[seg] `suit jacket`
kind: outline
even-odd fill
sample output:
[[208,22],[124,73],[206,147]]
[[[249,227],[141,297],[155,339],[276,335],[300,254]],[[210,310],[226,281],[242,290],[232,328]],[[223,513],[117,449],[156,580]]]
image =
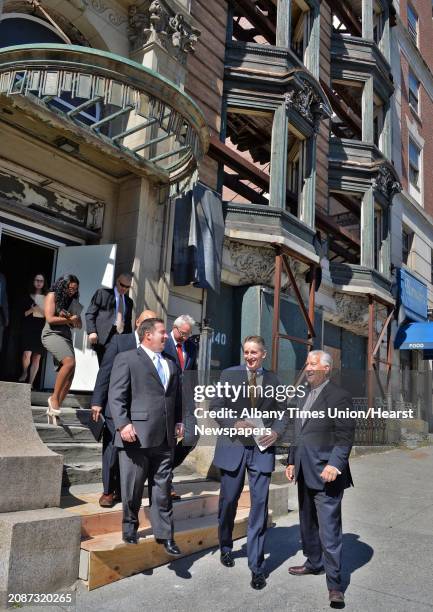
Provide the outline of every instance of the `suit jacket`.
[[[355,419],[331,418],[328,414],[328,408],[342,410],[353,409],[351,395],[346,391],[335,384],[330,380],[320,393],[311,407],[310,411],[324,411],[325,418],[310,418],[302,425],[302,419],[295,419],[295,440],[288,453],[288,465],[295,465],[295,478],[299,478],[301,470],[306,484],[309,488],[320,490],[333,490],[337,491],[353,485],[349,463],[349,457],[353,443],[355,427]],[[337,468],[341,473],[333,483],[324,483],[319,476],[327,464]]]
[[[85,315],[86,321],[86,330],[88,334],[97,333],[99,344],[104,345],[107,339],[113,325],[116,311],[116,302],[114,289],[100,288],[94,294]],[[129,297],[125,295],[124,328],[124,334],[132,333],[131,318],[132,320],[133,301]]]
[[[232,472],[238,468],[242,460],[245,446],[255,446],[256,444],[253,438],[248,438],[239,435],[234,437],[226,436],[219,436],[216,445],[213,463],[216,467]],[[216,410],[223,408],[234,410],[235,418],[219,418],[215,420],[223,427],[232,427],[236,421],[241,419],[242,411],[246,408],[251,411],[251,401],[242,391],[237,401],[232,401],[228,398],[216,398],[210,402],[210,408]],[[286,401],[278,401],[274,398],[263,397],[257,398],[256,407],[257,411],[284,410],[285,414],[283,419],[263,419],[264,425],[274,430],[281,437],[288,425],[288,417]],[[227,382],[231,385],[248,385],[248,376],[246,366],[242,365],[223,370],[220,381],[223,384]],[[258,469],[264,473],[271,473],[275,467],[275,447],[271,446],[258,454],[257,461]],[[262,384],[263,388],[270,386],[275,387],[280,384],[276,375],[271,371],[263,370],[263,379]]]
[[107,347],[100,366],[96,380],[91,402],[91,405],[102,406],[105,418],[111,418],[111,412],[108,400],[108,396],[110,377],[112,371],[115,358],[121,352],[132,350],[137,348],[135,332],[120,335],[118,334],[113,336]]
[[176,444],[175,431],[175,424],[181,421],[181,412],[178,368],[168,355],[163,354],[169,365],[170,376],[166,390],[162,384],[153,362],[141,347],[120,353],[115,357],[110,382],[108,399],[112,416],[116,430],[128,424],[132,423],[137,433],[137,441],[133,443],[124,443],[118,431],[116,431],[115,445],[122,448],[126,445],[139,448],[149,448],[158,446],[166,442],[172,447]]
[[[186,354],[185,365],[184,370],[197,370],[197,345],[188,338],[184,343],[183,347]],[[175,344],[170,333],[165,345],[164,351],[171,356],[176,362],[180,369],[180,364]]]

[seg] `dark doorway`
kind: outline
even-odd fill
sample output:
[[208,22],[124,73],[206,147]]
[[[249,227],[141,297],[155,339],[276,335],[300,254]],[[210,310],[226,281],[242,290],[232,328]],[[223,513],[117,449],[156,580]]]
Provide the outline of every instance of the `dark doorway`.
[[[0,361],[0,380],[17,381],[21,373],[22,341],[23,304],[27,294],[29,285],[36,274],[43,274],[46,279],[48,288],[51,283],[54,263],[56,252],[54,248],[43,246],[37,243],[10,235],[3,231],[1,238],[1,268],[6,278],[10,320],[9,327],[6,329]],[[44,357],[33,387],[40,388],[44,367]]]

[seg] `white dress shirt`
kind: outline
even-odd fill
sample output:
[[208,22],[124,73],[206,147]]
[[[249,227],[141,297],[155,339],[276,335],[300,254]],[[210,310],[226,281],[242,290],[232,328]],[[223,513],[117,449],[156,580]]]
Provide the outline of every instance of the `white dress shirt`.
[[167,389],[168,384],[170,377],[170,372],[168,364],[166,359],[160,353],[156,353],[148,348],[141,344],[141,348],[144,350],[151,360],[159,376],[157,368],[157,360],[160,359],[161,364],[162,364],[165,376],[165,383],[164,388]]

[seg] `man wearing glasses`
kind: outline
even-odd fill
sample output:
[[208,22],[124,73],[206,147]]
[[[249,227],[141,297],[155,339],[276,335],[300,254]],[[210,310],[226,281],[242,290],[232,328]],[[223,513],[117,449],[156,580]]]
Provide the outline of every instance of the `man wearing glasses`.
[[[182,374],[181,378],[182,384],[182,400],[184,416],[185,430],[185,437],[177,443],[174,455],[173,469],[182,464],[186,457],[193,449],[196,443],[194,432],[194,423],[193,414],[194,410],[193,397],[193,388],[196,383],[197,357],[197,346],[191,339],[192,329],[195,324],[194,319],[188,315],[179,315],[174,322],[172,330],[168,337],[165,346],[165,352],[173,358]],[[171,491],[172,499],[176,500],[181,498],[174,490]]]
[[90,343],[97,354],[99,366],[101,364],[106,348],[112,337],[116,334],[127,334],[132,332],[131,322],[133,307],[133,301],[126,294],[131,287],[132,279],[132,275],[128,273],[122,273],[117,277],[114,289],[101,288],[96,291],[86,312],[86,327]]

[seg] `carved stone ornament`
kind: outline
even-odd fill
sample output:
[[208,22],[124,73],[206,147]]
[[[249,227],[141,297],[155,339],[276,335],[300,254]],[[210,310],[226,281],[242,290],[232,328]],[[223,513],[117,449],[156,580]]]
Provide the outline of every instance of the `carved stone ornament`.
[[224,244],[224,248],[227,256],[226,260],[232,271],[239,275],[239,284],[260,284],[272,286],[273,276],[275,264],[275,254],[273,250],[267,248],[259,247],[225,239]]
[[309,84],[305,83],[304,84],[301,90],[291,90],[285,94],[285,105],[288,110],[294,109],[295,110],[308,121],[313,124],[316,131],[319,129],[321,117],[325,116],[323,102],[314,90]]
[[186,16],[175,9],[168,0],[145,0],[142,4],[132,4],[129,9],[129,38],[132,50],[136,50],[151,42],[157,42],[167,50],[169,54],[183,64],[186,62],[187,53],[194,53],[194,46],[200,35],[200,31],[188,23]]
[[401,192],[402,188],[400,181],[396,180],[395,176],[391,171],[386,165],[381,165],[378,169],[376,177],[373,180],[373,188],[380,192],[388,198],[392,199],[395,194]]
[[367,325],[368,319],[368,300],[363,297],[359,297],[336,292],[334,295],[336,307],[336,314],[334,318],[334,321],[340,324],[359,328],[363,328]]

